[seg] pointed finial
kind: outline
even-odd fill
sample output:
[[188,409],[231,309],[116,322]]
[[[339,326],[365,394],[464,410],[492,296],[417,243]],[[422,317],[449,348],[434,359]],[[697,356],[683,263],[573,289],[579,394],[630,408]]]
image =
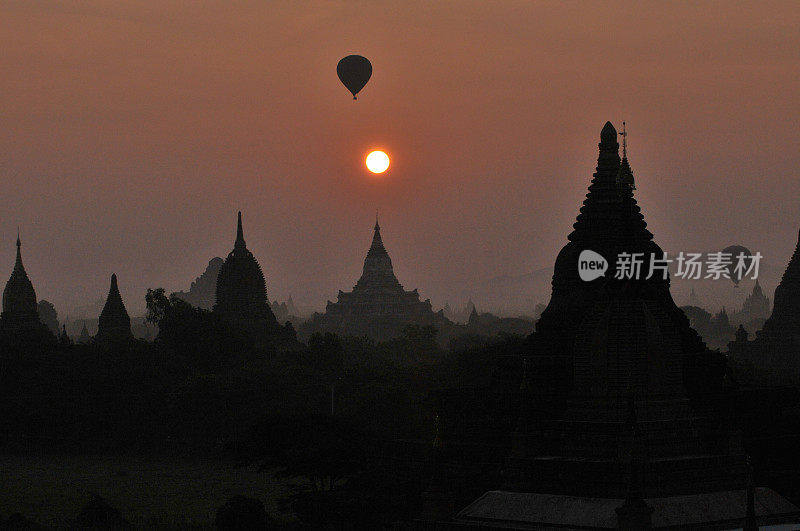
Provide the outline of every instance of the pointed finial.
[[376,209],[376,215],[375,230],[379,230],[380,229],[378,219],[378,209]]
[[243,237],[242,216],[241,211],[238,212],[237,231],[237,235],[235,245],[236,248],[243,248],[246,246],[245,241]]
[[115,273],[112,273],[111,280],[111,288],[113,289],[117,289],[117,277]]
[[627,140],[626,123],[627,122],[623,121],[623,131],[618,134],[623,137],[623,158],[626,158],[627,154],[626,150],[627,144]]
[[18,228],[18,232],[16,244],[17,249],[16,250],[16,256],[14,270],[21,270],[25,269],[22,263],[21,252],[21,242],[19,234],[19,226]]

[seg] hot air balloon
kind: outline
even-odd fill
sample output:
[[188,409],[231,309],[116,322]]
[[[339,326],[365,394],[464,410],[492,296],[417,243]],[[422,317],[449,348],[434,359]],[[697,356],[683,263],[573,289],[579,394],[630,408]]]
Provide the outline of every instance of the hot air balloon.
[[350,55],[340,60],[337,66],[337,75],[346,88],[353,94],[353,100],[357,99],[356,94],[364,87],[371,77],[372,71],[372,66],[369,60],[362,56],[358,55]]
[[[750,250],[743,246],[739,245],[731,245],[722,250],[722,253],[729,254],[731,262],[728,266],[728,270],[735,287],[738,288],[738,284],[742,279],[752,263],[753,259]],[[739,263],[739,255],[743,255],[743,267],[740,266],[737,271],[737,266]]]

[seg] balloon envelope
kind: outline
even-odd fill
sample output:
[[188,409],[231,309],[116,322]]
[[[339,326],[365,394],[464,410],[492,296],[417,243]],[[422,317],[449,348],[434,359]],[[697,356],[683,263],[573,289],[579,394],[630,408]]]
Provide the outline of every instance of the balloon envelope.
[[371,77],[372,71],[372,66],[369,60],[359,55],[350,55],[340,60],[337,66],[337,73],[340,80],[353,95],[353,99],[357,99],[356,94],[364,87]]
[[[723,253],[730,254],[731,263],[728,267],[730,278],[736,287],[742,279],[752,263],[752,253],[746,247],[739,245],[732,245],[734,246],[729,246],[722,250]],[[742,259],[743,267],[739,265],[739,254],[744,255]]]

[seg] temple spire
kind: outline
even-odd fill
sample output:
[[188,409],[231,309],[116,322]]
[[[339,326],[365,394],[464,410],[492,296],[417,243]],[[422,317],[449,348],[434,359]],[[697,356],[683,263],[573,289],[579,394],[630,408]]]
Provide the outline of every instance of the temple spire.
[[600,139],[597,163],[596,169],[585,200],[568,239],[572,241],[591,241],[596,242],[600,239],[612,239],[616,231],[615,221],[619,218],[619,207],[621,203],[618,184],[616,179],[620,166],[618,133],[611,122],[606,122],[600,134]]
[[18,229],[18,234],[16,242],[17,251],[16,252],[15,270],[24,270],[21,257],[21,242],[19,232],[19,226]]
[[381,251],[385,253],[385,249],[384,249],[377,216],[377,211],[376,213],[376,222],[374,228],[374,232],[373,239],[370,250],[374,249],[377,251]]
[[623,131],[618,134],[623,137],[623,155],[617,175],[616,181],[618,185],[628,185],[632,190],[636,190],[634,178],[631,168],[627,159],[627,135],[625,122],[623,122]]
[[242,248],[246,248],[246,244],[243,236],[242,217],[241,211],[238,212],[237,233],[236,241],[234,247],[237,249]]
[[391,260],[385,248],[383,243],[377,218],[374,228],[373,238],[365,259],[361,277],[357,284],[372,283],[376,285],[380,285],[386,282],[392,286],[399,286],[399,283],[394,275]]

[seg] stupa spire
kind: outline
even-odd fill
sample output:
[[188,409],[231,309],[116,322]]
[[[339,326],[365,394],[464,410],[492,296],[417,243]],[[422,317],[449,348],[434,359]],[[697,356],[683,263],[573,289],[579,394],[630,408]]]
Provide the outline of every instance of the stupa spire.
[[363,265],[362,275],[356,285],[362,285],[366,284],[399,286],[399,283],[394,275],[392,263],[387,251],[383,243],[380,231],[380,227],[376,216],[376,222],[372,241]]
[[24,267],[22,262],[21,253],[21,242],[19,232],[19,226],[18,229],[18,233],[16,243],[17,250],[16,251],[16,257],[14,270],[17,270],[24,273]]
[[382,241],[382,238],[380,232],[380,227],[378,222],[377,213],[376,214],[376,222],[374,227],[374,231],[372,243],[369,251],[368,255],[373,253],[386,254],[386,251]]
[[240,210],[238,213],[237,231],[237,235],[234,248],[238,249],[242,249],[246,248],[246,244],[243,236],[242,215]]
[[623,131],[619,135],[623,137],[623,157],[621,161],[619,169],[617,173],[616,181],[618,185],[626,186],[633,190],[636,188],[635,185],[633,173],[627,159],[627,133],[625,125],[627,125],[623,121]]
[[574,225],[574,229],[567,239],[571,241],[591,241],[606,240],[610,237],[613,238],[616,232],[621,200],[616,179],[620,166],[618,134],[611,122],[606,122],[600,134],[599,150],[596,169],[585,200]]

